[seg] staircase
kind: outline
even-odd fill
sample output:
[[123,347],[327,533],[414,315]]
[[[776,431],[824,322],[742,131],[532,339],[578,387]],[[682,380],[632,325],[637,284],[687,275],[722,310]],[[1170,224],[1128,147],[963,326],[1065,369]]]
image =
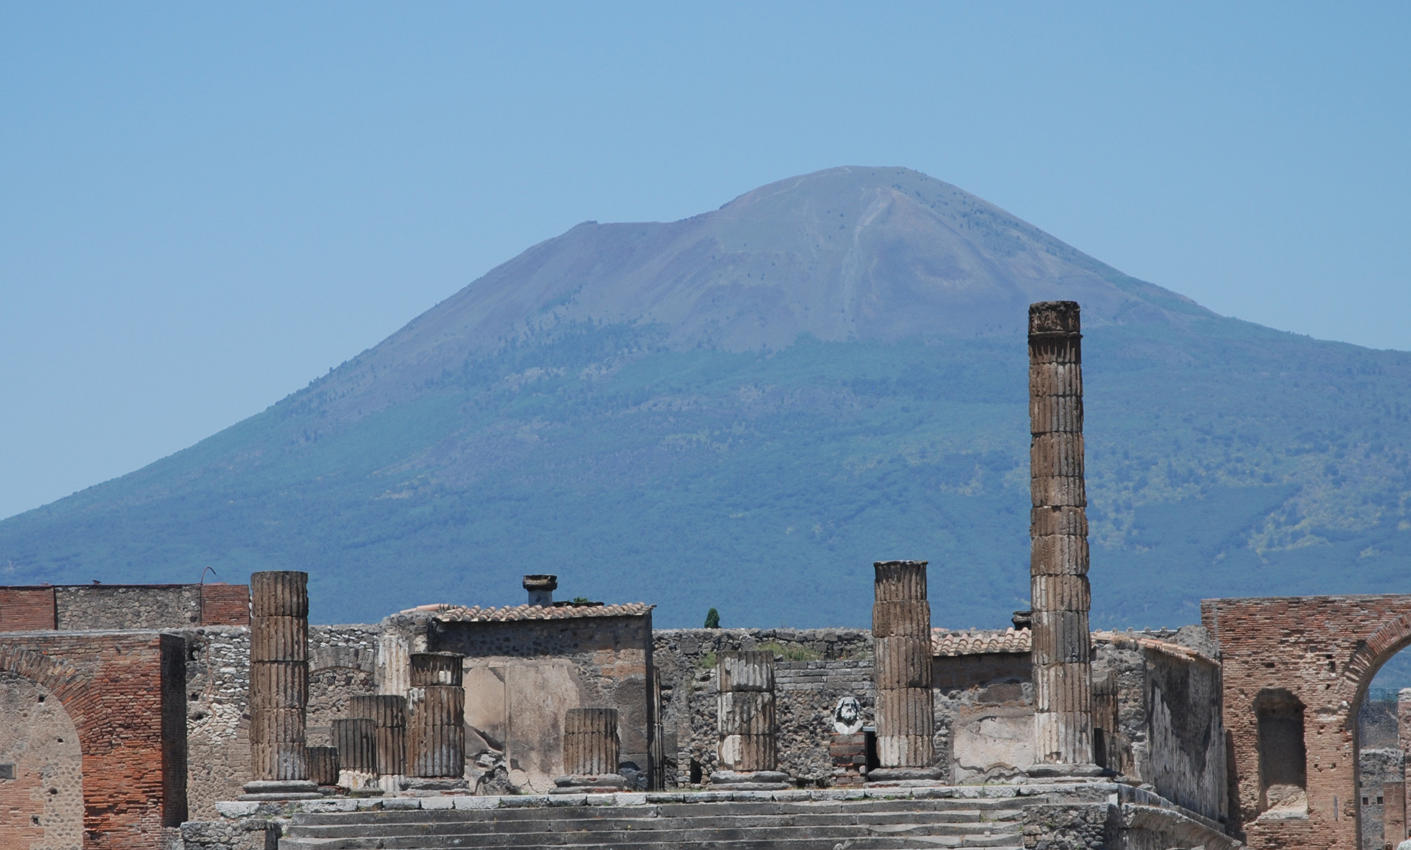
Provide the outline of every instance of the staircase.
[[592,795],[606,798],[564,805],[552,800],[549,805],[462,809],[362,810],[333,813],[295,813],[278,843],[279,850],[463,850],[467,848],[508,848],[530,850],[573,848],[653,850],[730,848],[734,850],[901,850],[905,848],[1021,848],[1021,801],[1014,798],[803,800],[733,800],[714,802],[662,802],[606,803],[614,795]]

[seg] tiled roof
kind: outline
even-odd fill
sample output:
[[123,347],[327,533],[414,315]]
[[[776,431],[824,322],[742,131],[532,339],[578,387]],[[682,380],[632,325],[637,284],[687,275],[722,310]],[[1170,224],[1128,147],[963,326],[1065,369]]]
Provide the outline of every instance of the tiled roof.
[[625,603],[606,605],[567,605],[539,606],[524,604],[515,606],[485,607],[445,606],[435,614],[435,619],[448,622],[507,622],[560,620],[584,618],[632,616],[641,616],[650,612],[655,606],[645,603]]
[[1009,628],[1000,630],[953,631],[946,629],[932,629],[932,656],[959,656],[992,653],[1028,653],[1031,648],[1031,631]]

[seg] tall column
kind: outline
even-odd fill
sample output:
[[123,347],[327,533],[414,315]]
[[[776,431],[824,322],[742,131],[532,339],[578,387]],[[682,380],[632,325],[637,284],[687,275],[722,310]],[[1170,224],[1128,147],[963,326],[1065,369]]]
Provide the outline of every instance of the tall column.
[[1032,303],[1029,313],[1029,368],[1031,439],[1031,553],[1032,669],[1035,697],[1035,774],[1096,773],[1093,748],[1091,652],[1089,625],[1090,594],[1084,471],[1083,416],[1079,304],[1069,301]]
[[619,762],[618,711],[611,708],[575,708],[566,711],[563,729],[563,756],[566,775],[556,778],[553,793],[621,790],[625,785],[625,778],[617,772]]
[[717,663],[718,753],[720,769],[711,774],[711,783],[744,789],[761,790],[786,787],[787,775],[777,770],[773,652],[765,651],[720,652]]
[[302,571],[253,572],[250,582],[252,609],[250,631],[250,732],[253,780],[244,787],[246,799],[282,799],[318,796],[317,786],[309,780],[305,733],[308,681],[307,619],[308,613],[307,574]]
[[940,772],[934,765],[930,608],[927,600],[926,561],[888,561],[875,563],[873,622],[878,768],[868,773],[868,781],[940,778]]
[[375,731],[375,768],[383,791],[394,792],[399,791],[406,772],[406,697],[391,695],[361,695],[350,697],[347,711],[350,717],[374,720]]
[[[407,693],[408,767],[412,776],[418,779],[459,780],[463,778],[465,757],[464,704],[465,693],[462,684],[462,654],[442,653],[412,653],[409,660],[411,686]],[[412,783],[424,787],[427,783]]]

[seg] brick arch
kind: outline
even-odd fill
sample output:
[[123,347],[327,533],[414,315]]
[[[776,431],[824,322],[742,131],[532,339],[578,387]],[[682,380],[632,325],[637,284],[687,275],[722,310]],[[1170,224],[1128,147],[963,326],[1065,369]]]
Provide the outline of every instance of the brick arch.
[[35,650],[13,646],[0,646],[0,671],[12,673],[41,685],[60,698],[68,709],[66,695],[71,695],[75,685],[85,678],[83,673],[70,664]]
[[180,637],[152,632],[46,632],[0,633],[0,670],[40,685],[56,698],[76,730],[81,763],[82,843],[83,850],[159,850],[164,827],[177,825],[186,815],[185,768],[185,735],[176,731],[184,721],[184,643]]
[[1355,695],[1350,704],[1347,722],[1355,726],[1358,710],[1365,698],[1367,690],[1376,673],[1386,661],[1411,644],[1411,596],[1405,597],[1408,611],[1385,622],[1362,641],[1346,663],[1343,676]]

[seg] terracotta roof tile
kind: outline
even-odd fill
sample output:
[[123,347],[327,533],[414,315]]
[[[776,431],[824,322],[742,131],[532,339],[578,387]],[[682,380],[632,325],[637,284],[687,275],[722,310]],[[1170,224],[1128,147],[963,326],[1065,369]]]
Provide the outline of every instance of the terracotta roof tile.
[[1031,648],[1031,631],[1017,629],[958,631],[938,628],[932,630],[932,656],[959,656],[992,653],[1028,653]]

